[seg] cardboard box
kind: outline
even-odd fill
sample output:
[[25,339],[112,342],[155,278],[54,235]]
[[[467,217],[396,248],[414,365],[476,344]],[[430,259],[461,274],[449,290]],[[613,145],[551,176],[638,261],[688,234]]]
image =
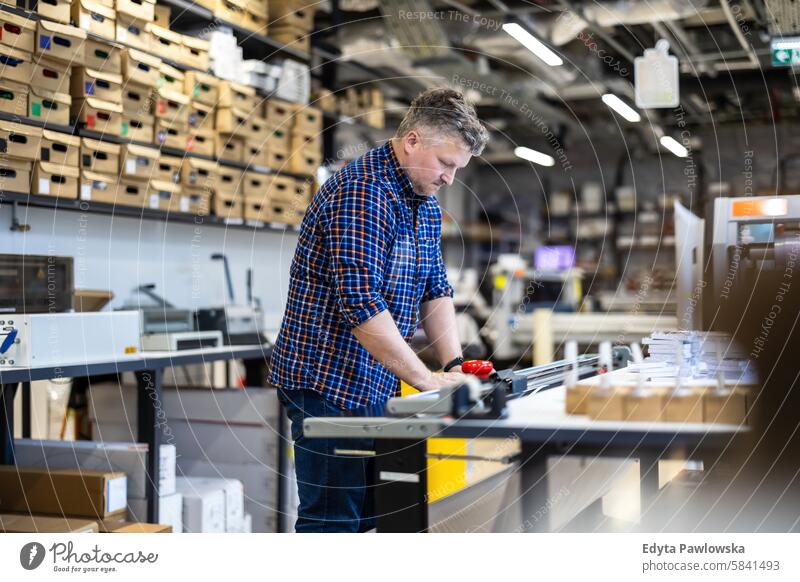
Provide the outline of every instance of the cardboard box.
[[270,130],[271,132],[266,143],[268,150],[287,154],[290,152],[290,138],[291,134],[287,127],[278,127]]
[[245,198],[244,205],[244,214],[245,220],[258,222],[267,224],[271,223],[295,225],[300,223],[304,214],[304,210],[298,210],[288,203],[263,201],[259,199],[251,198]]
[[606,390],[596,386],[589,395],[587,406],[587,414],[591,419],[598,420],[625,420],[627,412],[625,406],[627,397],[631,390],[629,387],[612,387]]
[[214,107],[217,105],[218,93],[218,84],[219,80],[215,77],[209,74],[191,71],[187,71],[185,75],[185,88],[184,93],[189,96],[192,100]]
[[223,489],[202,487],[193,483],[190,478],[178,477],[177,482],[177,489],[183,496],[183,531],[189,533],[225,533],[225,503],[226,497]]
[[286,46],[291,49],[304,53],[310,53],[310,32],[304,29],[292,26],[288,26],[276,27],[270,26],[268,30],[269,36],[274,40]]
[[48,162],[60,166],[79,167],[80,138],[69,134],[43,129],[41,143],[39,158],[41,161]]
[[248,122],[248,113],[242,109],[225,107],[216,109],[216,120],[215,127],[216,131],[220,133],[229,134],[245,138],[252,137],[252,133],[251,128]]
[[208,70],[209,66],[209,42],[203,39],[186,35],[182,35],[181,42],[180,58],[177,60],[190,67],[194,67],[203,71]]
[[336,98],[333,92],[324,88],[320,88],[316,90],[314,99],[313,99],[315,106],[322,110],[323,112],[332,113],[337,113],[338,109]]
[[268,99],[264,104],[263,116],[272,128],[280,128],[288,132],[292,127],[292,117],[294,112],[293,105],[287,102],[273,99]]
[[158,25],[165,28],[169,28],[170,21],[171,15],[171,8],[168,6],[156,4],[154,7],[154,18],[153,22]]
[[[159,522],[172,528],[173,533],[179,533],[183,532],[183,497],[179,492],[175,494],[159,498]],[[130,518],[139,521],[145,521],[147,517],[147,500],[128,497],[128,513]]]
[[5,98],[0,99],[0,112],[7,113],[24,117],[29,114],[29,103],[28,99],[29,87],[25,85],[4,79],[0,79],[0,90]]
[[171,93],[184,94],[185,82],[185,74],[180,70],[165,63],[162,63],[159,70],[160,76],[158,85],[160,89],[168,90]]
[[154,127],[155,139],[156,144],[175,149],[186,150],[189,138],[185,126],[177,126],[164,119],[156,118]]
[[246,0],[216,0],[213,7],[211,8],[215,16],[218,18],[240,26],[244,25],[246,21]]
[[312,180],[300,180],[285,176],[275,176],[269,192],[269,200],[276,202],[285,202],[293,205],[298,208],[306,208],[311,200],[312,192]]
[[86,67],[94,70],[117,74],[122,74],[122,51],[117,47],[101,41],[90,38],[87,38],[85,45],[85,55],[84,59]]
[[54,514],[86,517],[96,519],[103,519],[125,510],[127,495],[127,479],[124,473],[83,470],[57,469],[53,470],[0,465],[0,511]]
[[290,156],[288,166],[289,171],[296,174],[310,176],[314,176],[322,161],[322,154],[318,151],[311,151],[304,149],[299,152],[295,152]]
[[214,215],[224,220],[234,222],[241,222],[243,218],[243,206],[244,200],[239,196],[217,191],[212,198],[212,211]]
[[264,143],[259,141],[252,141],[246,138],[244,146],[244,162],[250,166],[265,166],[268,159],[268,152]]
[[96,140],[85,137],[81,139],[80,150],[80,165],[83,170],[87,170],[102,174],[103,173],[118,176],[120,172],[120,156],[121,146],[109,142]]
[[185,476],[179,478],[179,488],[184,497],[184,505],[188,494],[202,499],[208,492],[223,491],[224,506],[223,513],[224,531],[231,533],[241,531],[244,514],[244,494],[242,482],[236,479],[213,477],[193,477]]
[[215,152],[215,131],[211,128],[191,128],[189,132],[189,137],[186,150],[200,155],[214,156]]
[[669,390],[657,387],[650,387],[641,392],[634,389],[626,396],[625,408],[626,406],[626,419],[633,421],[647,421],[660,422],[664,420],[664,415],[667,401],[669,397]]
[[246,85],[241,84],[230,81],[221,80],[218,85],[218,97],[219,101],[217,108],[237,108],[249,115],[257,108],[261,100],[256,93],[255,89]]
[[139,18],[118,12],[117,15],[115,40],[128,46],[145,51],[150,51],[152,45],[151,36],[147,29],[147,21]]
[[113,40],[115,36],[116,13],[114,9],[92,0],[73,0],[71,12],[72,19],[81,29],[104,38]]
[[30,161],[39,160],[42,134],[42,130],[37,127],[0,120],[0,156],[3,158],[16,158]]
[[243,138],[230,135],[225,135],[221,133],[217,133],[215,137],[215,157],[219,159],[234,162],[242,162],[244,155],[244,142]]
[[70,83],[72,99],[81,99],[90,97],[114,103],[121,103],[122,99],[122,75],[111,73],[105,73],[82,67],[77,67],[73,69]]
[[288,165],[289,155],[285,152],[268,149],[265,158],[265,166],[274,170],[287,172],[291,171]]
[[213,130],[215,122],[214,115],[214,107],[197,101],[192,101],[189,108],[189,127],[192,129],[208,129]]
[[584,384],[577,384],[574,386],[568,387],[566,391],[566,413],[574,415],[583,415],[587,414],[588,399],[593,387],[592,385]]
[[175,183],[157,180],[151,180],[149,183],[149,194],[148,207],[152,209],[158,209],[163,211],[176,212],[180,212],[180,205],[181,189],[180,185]]
[[121,104],[89,97],[84,99],[77,99],[72,102],[72,114],[75,119],[76,125],[98,133],[119,136],[121,131],[122,111],[122,106]]
[[320,133],[307,132],[302,130],[293,130],[290,136],[290,153],[295,153],[299,151],[322,151],[322,137]]
[[31,64],[31,75],[29,79],[31,86],[47,90],[48,91],[69,94],[70,90],[71,67],[67,64],[60,61],[54,61],[50,59],[42,58]]
[[[64,62],[71,66],[78,66],[84,64],[85,41],[87,37],[86,32],[76,27],[40,19],[37,25],[35,51],[36,55]],[[69,12],[69,3],[66,8]],[[67,14],[67,21],[70,15]]]
[[26,17],[21,16],[8,12],[0,11],[0,27],[2,30],[0,37],[0,45],[11,47],[29,53],[33,53],[36,30],[36,21]]
[[188,186],[200,188],[213,192],[217,189],[219,178],[219,165],[215,162],[205,160],[197,158],[186,157],[182,160],[181,177],[181,182],[184,186]]
[[314,3],[307,0],[268,0],[268,13],[270,26],[280,27],[291,26],[309,31],[313,30],[314,22]]
[[204,216],[208,215],[210,211],[212,192],[206,189],[188,186],[182,189],[180,204],[180,211],[198,216]]
[[47,196],[70,199],[77,199],[78,195],[78,183],[79,171],[77,167],[65,166],[42,161],[34,163],[33,170],[33,178],[31,184],[31,193],[37,195]]
[[118,177],[114,175],[97,173],[89,170],[82,170],[81,173],[79,187],[79,200],[112,204],[117,204]]
[[50,0],[50,2],[38,2],[36,5],[36,13],[44,17],[63,23],[68,24],[70,20],[70,0]]
[[174,156],[160,155],[155,163],[155,172],[152,178],[159,181],[170,182],[176,184],[180,183],[181,179],[181,170],[183,158]]
[[267,36],[267,30],[268,22],[266,16],[252,11],[248,8],[245,12],[242,25],[245,29]]
[[[86,441],[71,441],[24,439],[15,439],[16,462],[20,465],[32,467],[56,469],[85,469],[104,472],[123,473],[127,475],[127,495],[133,497],[146,497],[147,467],[149,449],[147,444],[141,443]],[[176,462],[176,451],[174,445],[163,443],[160,447],[159,461],[160,473],[158,489],[161,496],[175,494]],[[117,177],[109,176],[111,183],[115,183]],[[98,176],[90,171],[82,173]]]
[[679,390],[675,390],[668,396],[665,408],[664,419],[666,422],[693,423],[703,423],[703,401],[704,391],[699,389],[691,388],[683,388]]
[[123,144],[121,147],[121,175],[126,178],[148,181],[156,175],[155,165],[161,152],[157,149],[131,144]]
[[748,394],[746,390],[739,388],[722,390],[714,389],[705,393],[703,400],[704,411],[703,416],[705,422],[719,424],[731,424],[738,425],[746,423],[747,419],[747,398]]
[[0,75],[5,79],[24,84],[30,83],[32,74],[32,65],[30,53],[5,45],[0,44]]
[[99,529],[97,521],[82,519],[39,515],[17,514],[0,514],[0,533],[97,533]]
[[293,122],[292,127],[293,131],[304,134],[319,135],[322,131],[323,113],[320,109],[304,105],[292,105],[293,115]]
[[100,533],[172,533],[173,530],[171,526],[166,524],[156,524],[137,522],[131,522],[124,520],[106,520],[99,523]]
[[160,58],[145,53],[134,49],[128,49],[122,52],[122,67],[123,77],[126,83],[130,82],[154,88],[157,87],[160,77],[160,68],[163,63]]
[[32,162],[12,159],[4,157],[0,157],[0,190],[25,194],[30,191],[30,182],[31,178]]
[[139,114],[123,111],[120,129],[120,136],[128,138],[132,140],[147,143],[153,143],[154,139],[154,116],[147,114]]
[[237,196],[242,192],[244,171],[240,169],[219,164],[218,169],[217,192],[227,194],[231,196]]
[[139,208],[143,208],[147,206],[149,199],[149,182],[122,177],[124,178],[120,178],[116,193],[116,204],[118,205]]
[[147,23],[146,30],[151,34],[151,52],[155,53],[161,57],[173,60],[179,60],[182,50],[182,42],[181,35],[164,27],[151,23]]
[[241,190],[245,198],[258,199],[266,202],[267,194],[274,180],[277,176],[251,171],[244,171]]
[[123,111],[127,114],[142,115],[152,115],[152,88],[148,86],[126,81],[123,91],[122,100]]
[[[156,119],[168,122],[171,126],[184,130],[188,129],[189,113],[189,98],[181,93],[173,92],[164,87],[160,87],[154,92],[155,100],[154,114]],[[186,140],[184,139],[181,149],[184,149]]]
[[115,6],[116,12],[134,17],[147,22],[153,22],[155,18],[155,0],[115,0]]
[[29,87],[28,101],[29,109],[28,117],[38,120],[54,124],[67,125],[70,123],[70,111],[72,100],[69,94],[63,93],[58,93],[35,87]]

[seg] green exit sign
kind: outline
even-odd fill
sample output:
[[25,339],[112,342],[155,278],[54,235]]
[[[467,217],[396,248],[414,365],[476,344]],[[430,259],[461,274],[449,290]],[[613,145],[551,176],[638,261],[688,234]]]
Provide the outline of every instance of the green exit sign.
[[800,66],[800,37],[773,39],[771,42],[772,65],[776,67],[787,66]]

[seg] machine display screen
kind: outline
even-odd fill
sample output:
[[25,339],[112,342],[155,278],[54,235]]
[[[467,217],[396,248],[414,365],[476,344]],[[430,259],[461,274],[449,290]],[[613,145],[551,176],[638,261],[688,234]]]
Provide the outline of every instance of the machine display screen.
[[534,263],[537,270],[542,271],[565,271],[574,267],[575,261],[575,251],[573,247],[568,245],[559,245],[557,246],[542,246],[536,249],[534,259]]

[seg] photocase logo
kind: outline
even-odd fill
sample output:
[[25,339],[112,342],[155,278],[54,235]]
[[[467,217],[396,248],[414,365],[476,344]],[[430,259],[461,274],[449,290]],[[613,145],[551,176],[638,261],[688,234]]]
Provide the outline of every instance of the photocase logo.
[[43,545],[37,542],[30,542],[23,546],[20,553],[20,562],[23,568],[27,570],[33,570],[40,566],[45,557],[45,549]]

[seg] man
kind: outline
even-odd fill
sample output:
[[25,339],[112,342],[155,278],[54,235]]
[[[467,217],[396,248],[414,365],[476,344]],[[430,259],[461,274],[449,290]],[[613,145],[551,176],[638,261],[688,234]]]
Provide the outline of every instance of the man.
[[[438,89],[422,93],[413,101],[394,138],[346,166],[329,179],[315,195],[304,218],[290,273],[288,302],[272,358],[270,382],[280,387],[279,396],[291,420],[300,503],[296,528],[298,532],[327,531],[362,532],[374,527],[372,500],[372,468],[369,458],[338,455],[335,450],[371,450],[371,440],[306,439],[302,433],[303,419],[312,416],[380,415],[386,401],[398,392],[398,378],[421,390],[434,390],[460,380],[461,353],[452,301],[453,291],[447,280],[440,247],[441,211],[434,196],[441,186],[452,184],[456,171],[466,166],[472,155],[480,155],[489,136],[472,108],[458,91]],[[444,369],[442,374],[432,374],[408,344],[420,322]]]

